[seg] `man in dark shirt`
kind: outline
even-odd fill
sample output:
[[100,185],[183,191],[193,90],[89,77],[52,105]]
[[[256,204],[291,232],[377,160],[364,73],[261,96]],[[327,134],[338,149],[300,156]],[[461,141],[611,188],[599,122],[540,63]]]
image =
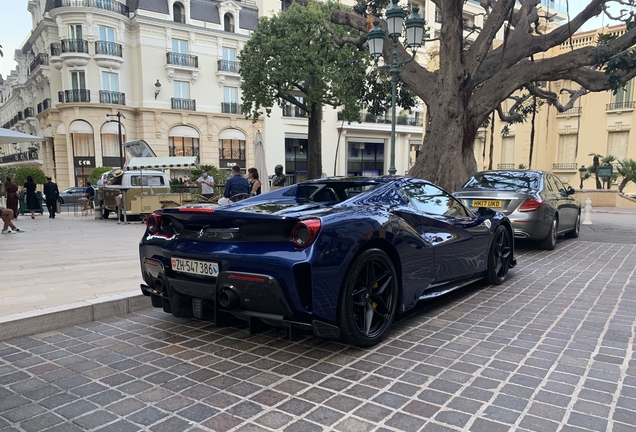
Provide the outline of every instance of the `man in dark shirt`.
[[51,177],[47,177],[47,182],[44,186],[44,193],[46,201],[46,205],[49,212],[49,218],[55,218],[57,207],[57,202],[59,198],[59,190],[57,184],[53,182]]
[[219,199],[219,204],[225,204],[229,203],[231,198],[239,194],[249,194],[249,188],[248,181],[240,173],[240,168],[238,165],[234,165],[231,169],[233,176],[226,181],[224,193],[224,198]]

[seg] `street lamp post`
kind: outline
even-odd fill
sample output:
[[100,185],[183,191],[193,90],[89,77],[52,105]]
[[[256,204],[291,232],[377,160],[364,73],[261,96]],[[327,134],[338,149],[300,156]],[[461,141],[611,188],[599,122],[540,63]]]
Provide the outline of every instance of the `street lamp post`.
[[379,57],[383,55],[383,46],[385,33],[379,26],[379,22],[375,20],[373,29],[368,32],[368,40],[370,53],[374,60],[376,68],[387,71],[392,82],[392,111],[391,134],[391,156],[389,171],[389,175],[395,175],[396,171],[395,162],[396,116],[396,103],[397,83],[400,73],[408,63],[414,59],[417,50],[422,44],[425,20],[418,14],[419,10],[418,6],[413,7],[411,16],[405,20],[407,46],[412,52],[410,59],[400,61],[398,55],[398,42],[403,30],[403,24],[406,11],[397,5],[398,0],[392,0],[392,6],[386,11],[386,19],[388,35],[393,41],[391,63],[382,66],[378,66]]
[[586,176],[587,171],[588,171],[586,167],[583,165],[577,170],[579,171],[580,179],[580,188],[582,191],[583,187],[583,182]]
[[126,118],[123,113],[119,111],[115,114],[106,114],[106,122],[115,121],[111,118],[117,117],[118,127],[119,151],[120,151],[120,168],[123,169],[124,165],[124,155],[122,135],[122,125],[121,120]]

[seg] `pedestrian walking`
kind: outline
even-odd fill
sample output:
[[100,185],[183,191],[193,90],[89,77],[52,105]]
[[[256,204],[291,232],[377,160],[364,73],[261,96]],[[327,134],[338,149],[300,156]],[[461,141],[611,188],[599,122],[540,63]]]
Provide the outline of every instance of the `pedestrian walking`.
[[46,201],[47,210],[49,211],[49,218],[55,218],[56,213],[57,209],[57,202],[59,198],[59,190],[57,184],[53,182],[51,177],[47,177],[47,182],[44,186],[44,193]]
[[24,185],[24,191],[26,195],[26,204],[27,208],[31,213],[31,218],[35,220],[35,211],[40,209],[40,205],[36,192],[37,185],[32,175],[27,176],[27,181]]
[[19,188],[17,184],[13,182],[11,177],[7,176],[4,184],[4,188],[7,196],[7,208],[13,211],[13,219],[17,219],[19,212],[19,196],[18,194]]

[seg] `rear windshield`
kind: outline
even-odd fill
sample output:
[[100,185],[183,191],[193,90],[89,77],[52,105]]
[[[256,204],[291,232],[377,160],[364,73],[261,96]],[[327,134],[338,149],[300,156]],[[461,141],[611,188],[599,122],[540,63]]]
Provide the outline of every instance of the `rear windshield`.
[[475,175],[464,184],[463,188],[507,190],[539,190],[540,177],[537,173],[521,172],[501,172],[495,173],[489,172],[487,173],[479,173]]
[[300,184],[298,190],[298,197],[314,202],[329,202],[334,203],[345,201],[361,193],[376,187],[378,183],[354,183],[334,182],[332,183],[322,183]]

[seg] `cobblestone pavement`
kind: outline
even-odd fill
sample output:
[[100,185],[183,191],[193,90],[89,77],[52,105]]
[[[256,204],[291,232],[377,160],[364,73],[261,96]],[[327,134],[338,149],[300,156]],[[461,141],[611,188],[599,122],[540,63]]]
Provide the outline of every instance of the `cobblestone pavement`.
[[176,318],[154,309],[38,335],[0,342],[0,432],[11,431],[171,431],[367,431],[436,431],[461,430],[493,432],[513,430],[534,431],[636,431],[636,366],[634,333],[636,322],[636,245],[560,241],[555,251],[520,250],[518,266],[502,286],[471,285],[460,292],[422,305],[396,323],[388,340],[372,349],[359,349],[311,337],[289,342],[281,331],[252,335],[242,329],[218,328],[204,322]]

